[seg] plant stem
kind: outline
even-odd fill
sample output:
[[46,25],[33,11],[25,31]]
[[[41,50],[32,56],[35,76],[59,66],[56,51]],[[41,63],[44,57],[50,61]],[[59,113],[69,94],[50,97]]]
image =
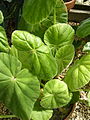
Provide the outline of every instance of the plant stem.
[[0,115],[0,118],[15,118],[17,116],[13,115]]
[[42,83],[39,84],[44,88],[44,84]]
[[90,89],[80,89],[77,91],[84,91],[89,92],[90,90]]
[[56,23],[56,8],[54,8],[54,21],[53,21],[55,25]]

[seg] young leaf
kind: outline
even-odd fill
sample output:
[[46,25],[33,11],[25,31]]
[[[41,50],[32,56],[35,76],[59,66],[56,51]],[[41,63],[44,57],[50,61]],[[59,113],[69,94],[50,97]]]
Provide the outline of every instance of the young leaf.
[[31,117],[29,117],[33,120],[48,120],[52,117],[53,111],[54,110],[49,110],[45,109],[42,107],[41,107],[39,102],[37,101],[34,106],[34,108],[31,114]]
[[68,71],[64,80],[67,84],[69,88],[71,91],[75,91],[84,86],[90,81],[90,54],[86,54],[88,55],[84,56],[73,65]]
[[3,14],[0,9],[0,25],[2,23],[4,19]]
[[74,38],[74,29],[69,25],[64,23],[60,23],[55,25],[54,25],[49,28],[45,33],[44,38],[45,43],[51,47],[51,48],[55,48],[56,49],[64,45],[66,45],[72,43]]
[[0,26],[0,52],[8,52],[8,48],[9,48],[8,42],[4,28]]
[[21,64],[19,60],[12,56],[5,53],[0,53],[0,99],[7,107],[11,112],[23,120],[29,120],[30,118],[30,114],[32,111],[34,104],[39,96],[40,87],[38,79],[34,76],[26,69],[21,70]]
[[64,46],[63,46],[60,48],[59,49],[56,53],[55,57],[58,65],[58,73],[61,73],[72,61],[74,57],[74,49],[73,45],[66,45]]
[[42,21],[49,16],[49,15],[55,6],[57,1],[58,0],[42,0],[44,1],[40,0],[25,0],[23,8],[23,16],[26,21],[32,24],[34,24],[38,23]]
[[37,75],[39,79],[48,80],[48,79],[52,79],[57,73],[57,66],[55,58],[51,55],[49,48],[45,45],[44,44],[39,37],[37,37],[27,32],[23,31],[15,31],[12,35],[13,45],[19,50],[20,50],[19,54],[19,58],[22,63],[24,68],[28,68],[33,74]]
[[62,81],[58,80],[59,79],[55,79],[53,80],[49,80],[51,81],[47,82],[44,88],[44,94],[43,92],[44,96],[41,100],[41,105],[42,107],[52,109],[62,107],[66,105],[70,101],[72,94],[69,93],[67,85]]
[[76,34],[77,36],[83,38],[89,35],[90,35],[90,18],[89,18],[85,20],[84,20],[81,24],[77,29]]

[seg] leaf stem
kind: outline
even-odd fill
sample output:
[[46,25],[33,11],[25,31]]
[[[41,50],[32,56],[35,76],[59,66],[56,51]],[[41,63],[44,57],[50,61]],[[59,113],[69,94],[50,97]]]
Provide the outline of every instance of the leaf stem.
[[54,21],[53,21],[55,25],[56,23],[56,6],[54,9],[54,19],[53,17]]
[[15,118],[17,116],[13,115],[0,115],[0,118]]
[[90,90],[90,89],[80,89],[77,91],[84,91],[89,92]]
[[44,84],[42,83],[39,84],[44,88]]

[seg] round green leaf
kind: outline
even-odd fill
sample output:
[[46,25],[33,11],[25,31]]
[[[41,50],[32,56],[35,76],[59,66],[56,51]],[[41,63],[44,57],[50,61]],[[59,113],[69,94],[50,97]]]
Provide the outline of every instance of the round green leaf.
[[7,107],[11,112],[23,120],[29,120],[30,118],[30,114],[32,111],[34,104],[39,96],[40,87],[38,79],[34,76],[26,69],[21,70],[21,64],[19,60],[12,56],[5,53],[0,53],[0,99]]
[[34,108],[31,114],[31,119],[34,120],[48,120],[52,117],[53,111],[54,110],[47,110],[40,106],[40,103],[37,101],[34,106]]
[[0,25],[2,23],[4,19],[3,14],[0,9]]
[[47,18],[55,6],[57,1],[58,0],[42,0],[44,1],[40,0],[25,0],[23,7],[23,16],[26,21],[32,24],[38,23],[45,19],[46,18]]
[[74,49],[73,45],[67,45],[63,46],[60,48],[59,49],[56,53],[55,57],[58,65],[58,73],[61,73],[69,64],[70,66],[70,64],[72,61],[74,57]]
[[19,51],[20,49],[19,54],[19,58],[22,63],[24,68],[28,68],[33,74],[37,75],[40,80],[43,79],[43,80],[47,80],[51,79],[56,76],[57,72],[57,66],[55,58],[53,57],[51,53],[49,48],[45,45],[44,44],[39,37],[37,37],[27,32],[23,31],[15,31],[12,35],[13,44]]
[[45,32],[44,39],[45,43],[51,47],[52,49],[53,47],[57,49],[59,47],[63,45],[66,45],[72,43],[74,38],[74,30],[70,25],[63,23],[58,23],[60,24],[56,24],[52,26]]
[[86,37],[86,36],[90,35],[90,18],[89,18],[85,20],[84,20],[77,29],[76,34],[78,36],[82,38]]
[[67,84],[69,88],[71,91],[75,91],[84,86],[90,81],[90,54],[86,54],[88,55],[84,56],[73,65],[68,71],[64,80]]
[[61,107],[65,106],[69,102],[71,98],[71,94],[69,93],[67,85],[62,81],[55,79],[53,80],[51,80],[45,84],[44,90],[43,95],[44,93],[44,96],[41,100],[41,105],[42,107],[52,109]]
[[9,45],[8,44],[8,40],[6,36],[6,34],[4,28],[0,26],[0,52],[8,52]]

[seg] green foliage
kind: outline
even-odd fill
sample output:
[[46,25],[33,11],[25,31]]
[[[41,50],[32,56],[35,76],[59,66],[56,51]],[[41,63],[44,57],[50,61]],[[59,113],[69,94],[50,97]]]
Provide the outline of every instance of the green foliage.
[[79,60],[77,61],[76,62],[68,71],[66,76],[64,80],[67,84],[70,90],[72,91],[76,91],[80,88],[86,85],[90,80],[90,54],[88,54],[84,56]]
[[[90,54],[85,55],[78,60],[77,61],[73,60],[75,52],[74,46],[72,45],[74,38],[74,29],[70,25],[66,24],[68,20],[66,8],[63,1],[61,0],[24,0],[23,9],[21,19],[19,24],[19,28],[24,30],[16,30],[12,33],[11,40],[11,46],[9,46],[7,37],[4,28],[0,26],[0,99],[7,107],[10,111],[18,117],[23,120],[49,120],[53,113],[53,109],[55,109],[73,104],[79,100],[79,90],[84,86],[90,81]],[[77,30],[77,36],[81,35],[83,37],[84,37],[90,34],[89,27],[89,23],[90,19],[88,19],[79,26]],[[65,74],[64,79],[59,79],[60,75],[66,70]],[[3,21],[3,16],[0,10],[0,25]],[[84,47],[84,51],[89,50],[89,43]],[[90,104],[90,93],[88,93],[88,100]],[[82,31],[84,32],[83,36],[82,35]],[[23,31],[25,30],[29,32]]]
[[6,34],[4,28],[0,26],[0,52],[8,52],[9,45],[8,44],[8,40],[6,36]]
[[71,44],[73,42],[74,36],[74,32],[73,28],[69,25],[64,23],[58,23],[60,24],[56,24],[52,26],[49,28],[48,29],[45,33],[44,38],[44,42],[51,48],[53,52],[55,51],[62,46],[69,44]]
[[32,24],[38,23],[42,21],[49,16],[54,7],[55,7],[57,0],[42,0],[44,1],[40,0],[26,0],[25,2],[24,0],[23,11],[23,16],[26,21]]
[[70,104],[74,104],[79,101],[80,96],[80,92],[78,91],[74,92],[72,92],[72,98],[69,104],[70,106]]
[[0,24],[3,23],[4,17],[3,18],[3,14],[0,9]]
[[67,23],[68,21],[68,14],[67,9],[63,1],[64,0],[58,0],[56,6],[56,19],[57,23]]
[[43,91],[44,96],[41,100],[41,107],[42,105],[45,109],[46,108],[52,109],[62,107],[64,106],[70,101],[72,94],[69,93],[67,85],[62,81],[55,79],[52,80],[46,83],[44,89],[44,93]]
[[89,18],[85,20],[84,20],[77,29],[76,31],[76,35],[79,37],[83,38],[89,35],[90,35],[90,18]]
[[[18,25],[18,29],[27,31],[33,33],[33,34],[42,38],[43,38],[45,32],[49,27],[53,25],[54,15],[54,11],[52,11],[48,17],[41,22],[40,22],[36,24],[32,24],[29,22],[25,21],[25,18],[22,16],[20,20]],[[56,9],[56,22],[59,23],[59,22],[63,23],[67,23],[68,21],[68,14],[67,9],[63,1],[62,0],[58,0],[56,5],[54,9]],[[37,14],[38,16],[40,15],[38,14]]]
[[37,101],[34,106],[34,108],[31,114],[31,117],[29,117],[33,120],[49,120],[51,118],[53,111],[54,110],[49,110],[45,109],[42,107],[41,107],[39,102]]
[[71,45],[66,45],[59,48],[59,49],[56,53],[55,57],[58,65],[58,74],[60,74],[67,66],[68,68],[68,64],[69,66],[72,61],[74,57],[74,46],[70,44]]
[[[40,38],[33,35],[27,32],[23,31],[14,31],[12,35],[12,42],[15,47],[20,51],[19,54],[19,58],[22,63],[23,63],[23,67],[27,68],[35,75],[37,75],[40,80],[43,79],[43,80],[47,80],[51,79],[56,76],[57,72],[57,66],[56,62],[54,58],[51,54],[49,48],[42,42]],[[46,62],[47,64],[44,63]]]
[[1,93],[0,95],[0,99],[14,114],[19,117],[23,120],[29,120],[31,111],[32,111],[34,104],[39,96],[40,87],[39,82],[37,78],[37,77],[34,76],[26,69],[21,70],[21,62],[19,60],[12,56],[5,53],[1,53],[0,56],[0,89]]

